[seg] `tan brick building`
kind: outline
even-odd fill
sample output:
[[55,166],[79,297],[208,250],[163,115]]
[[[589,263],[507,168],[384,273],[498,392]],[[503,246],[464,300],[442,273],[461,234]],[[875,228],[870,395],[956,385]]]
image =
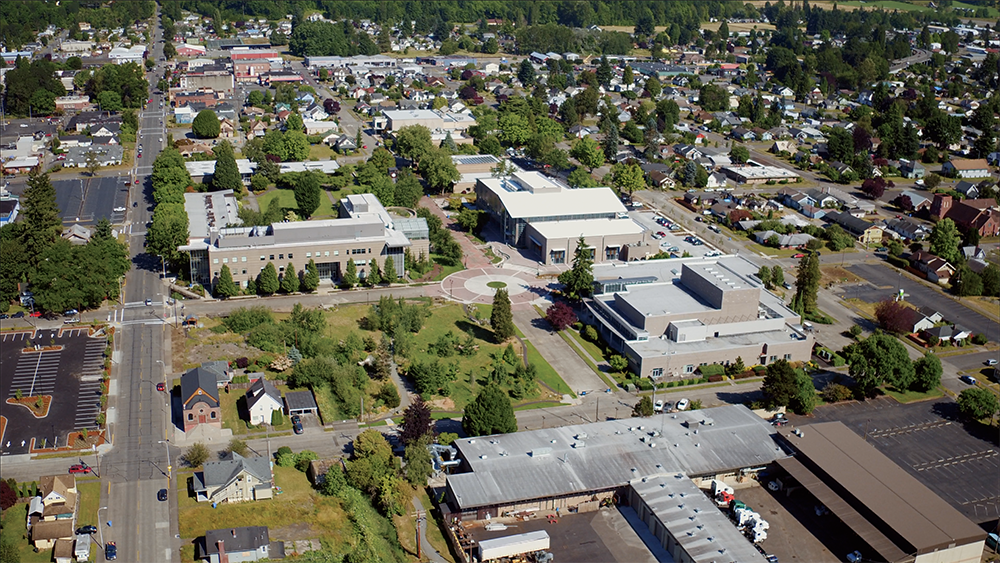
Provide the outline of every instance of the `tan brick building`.
[[586,302],[588,322],[594,323],[611,347],[627,357],[631,370],[641,376],[655,378],[692,376],[699,366],[716,363],[727,365],[740,358],[746,366],[766,365],[778,360],[809,361],[814,341],[812,333],[804,329],[799,316],[783,304],[781,298],[764,289],[753,276],[758,267],[740,255],[714,258],[694,258],[631,262],[625,267],[594,266],[595,295]]

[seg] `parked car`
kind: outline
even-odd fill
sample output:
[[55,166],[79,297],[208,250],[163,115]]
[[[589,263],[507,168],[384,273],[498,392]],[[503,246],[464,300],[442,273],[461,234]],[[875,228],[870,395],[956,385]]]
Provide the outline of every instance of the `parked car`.
[[152,299],[147,298],[144,303],[145,303],[146,306],[151,306],[152,304]]
[[960,380],[970,385],[976,385],[977,381],[974,377],[966,375],[960,376]]
[[8,319],[10,318],[9,315],[5,314],[0,314],[0,320]]
[[166,501],[168,497],[168,494],[167,489],[160,489],[157,494],[157,497],[158,501]]
[[794,255],[793,254],[792,258],[797,259],[803,258],[806,255],[803,253],[798,253]]
[[80,464],[75,464],[69,467],[69,474],[86,474],[91,472],[91,468],[88,466]]
[[682,399],[678,401],[675,408],[680,411],[687,410],[690,405],[690,401],[686,398],[682,398]]
[[115,541],[108,541],[105,546],[105,559],[108,561],[112,561],[117,559],[117,549]]
[[10,318],[20,319],[18,318],[23,318],[25,315],[23,311],[19,311],[10,316],[12,317]]
[[664,401],[662,400],[657,400],[654,405],[654,412],[663,412],[664,408]]
[[86,525],[77,529],[76,534],[92,534],[97,533],[98,530],[96,526],[92,525]]
[[30,317],[37,318],[42,316],[42,312],[40,311],[34,311],[30,313]]
[[862,555],[860,551],[856,550],[846,555],[846,557],[849,563],[857,563],[862,561]]
[[291,419],[293,430],[295,434],[302,434],[304,430],[301,421],[300,417],[297,415],[292,415]]
[[988,366],[995,366],[999,363],[997,359],[989,359],[984,363]]
[[68,317],[78,315],[79,311],[76,309],[72,309],[65,311],[63,314]]
[[163,382],[159,382],[156,386],[156,390],[161,392],[165,392],[166,388],[165,387],[165,383]]

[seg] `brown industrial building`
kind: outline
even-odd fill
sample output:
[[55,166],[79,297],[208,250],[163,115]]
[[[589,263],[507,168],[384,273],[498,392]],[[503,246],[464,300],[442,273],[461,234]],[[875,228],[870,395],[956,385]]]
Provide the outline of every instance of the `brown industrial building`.
[[[778,464],[869,545],[869,551],[859,547],[867,560],[926,563],[978,563],[982,557],[986,535],[979,527],[908,473],[840,422],[828,422],[778,430],[783,441],[794,452],[793,456],[777,460]],[[846,552],[854,546],[844,546]]]

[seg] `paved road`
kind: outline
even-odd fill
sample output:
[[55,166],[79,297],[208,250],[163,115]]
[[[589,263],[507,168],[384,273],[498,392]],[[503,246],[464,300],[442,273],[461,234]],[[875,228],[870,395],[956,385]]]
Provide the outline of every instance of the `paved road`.
[[939,310],[947,320],[958,324],[976,333],[991,335],[993,341],[1000,332],[1000,324],[963,305],[961,301],[934,290],[882,264],[855,264],[848,267],[849,270],[866,280],[878,289],[868,288],[858,293],[859,298],[870,303],[881,301],[894,295],[897,287],[903,289],[907,295],[906,300],[918,307],[927,307]]

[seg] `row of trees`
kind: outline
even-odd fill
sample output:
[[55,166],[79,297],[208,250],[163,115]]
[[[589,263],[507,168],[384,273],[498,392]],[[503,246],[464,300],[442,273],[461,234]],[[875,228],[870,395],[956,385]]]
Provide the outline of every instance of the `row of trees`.
[[184,159],[176,149],[170,147],[160,153],[154,162],[151,178],[155,207],[151,223],[146,236],[148,253],[161,256],[176,266],[182,264],[184,255],[177,248],[187,243],[189,235],[188,217],[184,207],[184,193],[191,184],[191,178],[186,168]]
[[131,267],[127,247],[115,238],[109,222],[104,218],[98,223],[86,245],[78,246],[59,236],[62,229],[62,223],[56,203],[55,191],[47,174],[31,173],[23,201],[23,221],[6,225],[0,230],[0,310],[6,311],[18,294],[18,283],[30,281],[36,310],[60,312],[70,309],[97,308],[106,299],[117,299],[120,292],[120,280]]

